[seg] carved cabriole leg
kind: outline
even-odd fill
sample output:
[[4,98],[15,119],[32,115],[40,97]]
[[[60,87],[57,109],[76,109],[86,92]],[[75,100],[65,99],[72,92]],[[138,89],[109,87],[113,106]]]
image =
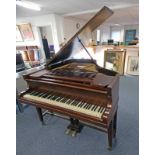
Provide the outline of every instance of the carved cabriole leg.
[[37,112],[40,120],[42,123],[42,125],[45,125],[43,118],[42,112],[41,108],[36,107]]
[[113,131],[113,125],[112,121],[111,121],[108,128],[108,149],[111,150],[112,149],[112,145]]
[[115,139],[116,135],[117,123],[117,110],[114,116],[113,127],[113,136]]

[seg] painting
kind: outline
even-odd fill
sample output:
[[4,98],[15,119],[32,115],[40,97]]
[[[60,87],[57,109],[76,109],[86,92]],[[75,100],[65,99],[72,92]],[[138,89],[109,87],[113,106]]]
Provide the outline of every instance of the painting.
[[139,75],[139,57],[137,56],[129,56],[128,59],[127,72],[127,74],[134,75]]
[[20,33],[19,27],[20,26],[16,25],[16,42],[22,42],[23,40],[22,36],[21,35],[21,31]]
[[18,27],[20,27],[20,29],[22,36],[25,42],[26,41],[30,41],[34,40],[34,36],[32,31],[31,24],[22,24]]
[[125,59],[126,51],[125,49],[121,50],[123,49],[108,49],[110,50],[106,50],[104,54],[104,68],[109,69],[107,70],[112,70],[119,73],[121,75],[125,74],[124,73],[124,67]]

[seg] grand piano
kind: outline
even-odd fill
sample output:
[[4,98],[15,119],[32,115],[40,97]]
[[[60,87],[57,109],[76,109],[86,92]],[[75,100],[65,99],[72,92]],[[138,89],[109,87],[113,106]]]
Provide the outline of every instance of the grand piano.
[[[113,14],[113,11],[106,7],[103,7],[100,11],[79,30],[60,50],[45,66],[42,70],[29,74],[23,76],[27,83],[29,87],[26,91],[23,92],[19,95],[18,100],[21,103],[32,105],[36,108],[40,120],[44,125],[44,120],[43,109],[49,112],[53,115],[63,118],[68,119],[70,123],[67,128],[66,133],[75,136],[76,134],[81,132],[82,128],[86,125],[104,132],[107,133],[108,144],[108,148],[111,149],[112,147],[113,139],[116,135],[117,114],[119,95],[119,76],[116,72],[108,70],[99,66],[90,53],[86,47],[90,44],[92,40],[91,36],[93,31],[102,23],[109,17]],[[86,58],[75,57],[81,55],[80,51],[84,52],[88,57]]]

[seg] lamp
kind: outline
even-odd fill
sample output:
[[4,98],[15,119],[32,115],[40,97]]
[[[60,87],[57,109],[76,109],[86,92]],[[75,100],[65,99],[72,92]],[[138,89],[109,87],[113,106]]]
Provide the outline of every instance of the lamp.
[[34,3],[28,1],[16,0],[16,5],[29,9],[37,11],[40,11],[41,10],[40,6]]

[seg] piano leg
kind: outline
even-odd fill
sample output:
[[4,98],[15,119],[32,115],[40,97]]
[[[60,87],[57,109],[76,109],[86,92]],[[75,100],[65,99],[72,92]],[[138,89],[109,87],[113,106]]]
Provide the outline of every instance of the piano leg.
[[117,110],[114,116],[113,127],[113,136],[115,139],[116,135],[117,123]]
[[42,112],[41,108],[36,107],[37,112],[40,120],[43,126],[44,125],[45,125]]
[[112,145],[113,131],[113,125],[112,121],[111,121],[108,128],[108,149],[111,150],[112,149]]

